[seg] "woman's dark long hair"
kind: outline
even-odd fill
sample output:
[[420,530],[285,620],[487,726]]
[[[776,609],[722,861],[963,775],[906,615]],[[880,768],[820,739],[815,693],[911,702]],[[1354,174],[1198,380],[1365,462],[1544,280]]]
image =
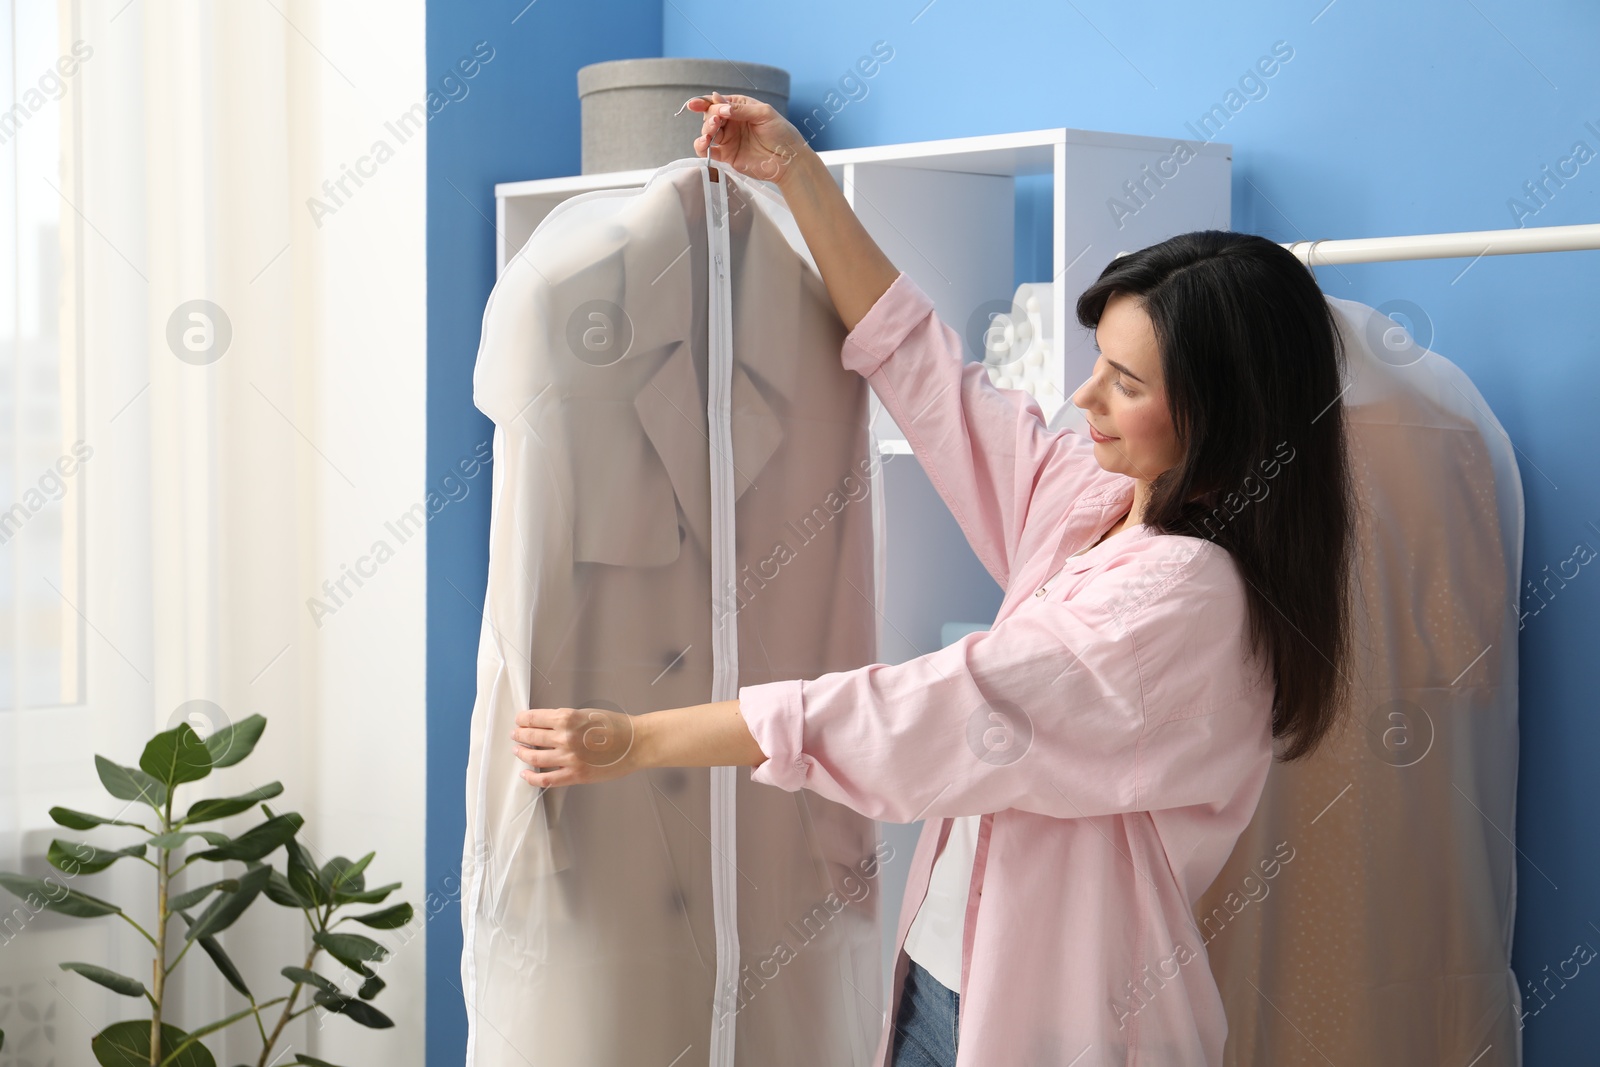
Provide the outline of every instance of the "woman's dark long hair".
[[1112,293],[1136,296],[1155,328],[1171,419],[1185,458],[1153,480],[1143,522],[1161,532],[1205,538],[1229,550],[1247,585],[1250,645],[1271,664],[1276,682],[1271,733],[1285,742],[1279,757],[1287,762],[1310,754],[1334,726],[1350,690],[1346,669],[1351,640],[1351,609],[1346,594],[1352,563],[1354,505],[1340,374],[1344,354],[1333,314],[1309,269],[1278,243],[1250,234],[1208,229],[1181,235],[1113,260],[1076,302],[1077,319],[1090,330],[1096,327]]

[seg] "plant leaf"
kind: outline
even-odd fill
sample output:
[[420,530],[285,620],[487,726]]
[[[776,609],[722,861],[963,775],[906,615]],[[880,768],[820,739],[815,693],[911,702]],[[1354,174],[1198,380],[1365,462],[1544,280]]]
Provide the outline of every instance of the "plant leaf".
[[303,823],[303,817],[296,813],[287,813],[270,818],[245,832],[228,844],[197,853],[197,858],[215,861],[227,860],[258,861],[290,839]]
[[239,878],[239,888],[232,892],[223,894],[214,900],[189,929],[186,936],[188,940],[213,936],[229,927],[258,896],[270,876],[270,868],[259,867],[249,871]]
[[373,1006],[357,999],[319,991],[312,1000],[334,1012],[346,1015],[359,1024],[372,1028],[388,1028],[394,1025],[393,1021]]
[[[91,1049],[100,1067],[146,1067],[150,1062],[150,1023],[149,1019],[126,1021],[111,1024],[92,1039]],[[167,1066],[169,1067],[216,1067],[214,1058],[204,1045],[197,1043],[190,1046]],[[161,1029],[162,1057],[179,1046],[189,1035],[176,1027],[162,1022]]]
[[[197,939],[203,949],[211,959],[225,979],[238,991],[253,1002],[254,998],[240,973],[218,941],[211,936],[202,936]],[[185,922],[187,928],[192,928],[196,921],[184,911],[174,907],[172,910]]]
[[296,982],[313,986],[320,990],[336,995],[341,995],[338,987],[329,979],[311,970],[286,965],[281,971],[284,976]]
[[206,745],[187,722],[181,722],[174,728],[157,734],[148,742],[140,758],[140,768],[170,789],[181,783],[196,781],[205,778],[212,770],[212,759]]
[[238,879],[224,879],[185,891],[168,899],[169,911],[181,913],[203,901],[211,892],[219,888],[226,892],[232,892],[238,890],[239,884]]
[[98,849],[86,843],[65,841],[61,839],[53,839],[47,851],[47,860],[55,867],[70,875],[96,873],[110,866],[118,860],[130,856],[143,856],[147,846],[142,843],[119,850],[111,851]]
[[358,891],[364,888],[364,878],[357,869],[357,864],[342,856],[336,856],[328,861],[317,874],[319,882],[329,890],[345,890]]
[[100,825],[113,825],[133,827],[139,827],[138,823],[104,817],[57,806],[49,810],[50,817],[58,824],[76,830],[87,830]]
[[244,719],[215,731],[207,737],[204,743],[209,753],[213,767],[226,767],[236,764],[250,755],[263,732],[267,721],[261,714],[252,714]]
[[227,835],[216,831],[180,831],[176,830],[148,838],[145,844],[165,850],[176,849],[192,838],[201,837],[211,845],[220,847],[229,845],[234,840]]
[[354,920],[375,929],[395,929],[404,926],[411,921],[413,914],[412,904],[400,903],[375,912],[350,916]]
[[119,906],[75,890],[9,872],[0,872],[0,885],[25,902],[37,897],[41,906],[65,915],[81,918],[92,918],[121,912]]
[[325,905],[329,900],[327,888],[320,880],[315,867],[304,847],[295,839],[291,838],[285,845],[287,857],[287,881],[299,897],[309,901],[315,906]]
[[375,856],[375,852],[369,852],[366,856],[352,864],[340,857],[331,860],[322,873],[326,884],[333,892],[361,891],[365,889],[364,872]]
[[194,803],[182,820],[183,824],[215,820],[243,812],[261,801],[277,796],[284,791],[280,782],[271,782],[248,793],[232,797],[204,799]]
[[337,892],[334,899],[336,904],[359,903],[380,903],[389,893],[401,887],[401,883],[393,883],[374,889],[355,892]]
[[362,935],[319,931],[313,934],[313,941],[325,949],[337,960],[349,968],[369,977],[374,973],[364,965],[366,961],[380,961],[387,956],[388,950],[377,942]]
[[167,797],[166,786],[141,770],[121,766],[97,754],[95,758],[97,771],[102,784],[114,798],[126,800],[138,800],[159,811],[164,807]]
[[302,1052],[288,1067],[296,1067],[296,1065],[304,1065],[304,1067],[338,1067],[330,1062],[308,1056]]
[[370,1000],[378,994],[386,986],[386,982],[380,977],[374,974],[365,980],[359,990],[358,996],[364,1000]]
[[271,874],[264,890],[265,895],[275,903],[287,908],[300,909],[308,909],[314,906],[312,902],[300,898],[281,872],[269,867]]
[[146,987],[139,981],[96,965],[78,962],[59,963],[61,969],[75,972],[90,980],[125,996],[134,997],[142,997],[146,995]]
[[206,936],[197,938],[202,948],[212,960],[225,979],[239,992],[248,999],[254,999],[242,976],[218,941],[214,937]]

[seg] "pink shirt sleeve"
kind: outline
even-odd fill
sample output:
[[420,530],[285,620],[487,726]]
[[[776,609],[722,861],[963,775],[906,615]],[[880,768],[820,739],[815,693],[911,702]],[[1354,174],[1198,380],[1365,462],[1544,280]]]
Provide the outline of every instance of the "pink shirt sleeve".
[[1046,477],[1057,487],[1051,498],[1069,502],[1085,491],[1118,477],[1101,469],[1081,434],[1047,430],[1038,402],[1021,391],[1003,392],[989,380],[984,363],[965,360],[960,335],[935,314],[932,299],[903,271],[844,340],[842,365],[864,375],[903,433],[983,565],[1003,588],[1007,586],[1037,482]]
[[[768,759],[753,770],[751,779],[790,790],[804,787],[873,818],[896,822],[1017,809],[1066,818],[1227,802],[1270,750],[1270,721],[1252,694],[1268,677],[1249,671],[1243,596],[1233,563],[1224,550],[1195,538],[1151,538],[1133,542],[1071,599],[1030,601],[989,630],[969,634],[940,650],[895,665],[872,664],[807,680],[785,680],[739,688],[740,713]],[[1132,600],[1115,577],[1121,567],[1169,560],[1174,540],[1188,548],[1163,585]]]

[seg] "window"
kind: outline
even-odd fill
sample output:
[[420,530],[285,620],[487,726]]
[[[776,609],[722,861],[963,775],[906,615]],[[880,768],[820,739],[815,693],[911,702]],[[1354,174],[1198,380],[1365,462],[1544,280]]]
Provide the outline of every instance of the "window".
[[0,236],[0,453],[0,712],[78,703],[83,695],[82,548],[82,465],[92,450],[80,437],[78,332],[68,319],[76,305],[63,272],[60,223],[73,192],[62,177],[62,137],[72,137],[74,96],[69,90],[85,47],[67,40],[57,5],[23,0],[0,0]]

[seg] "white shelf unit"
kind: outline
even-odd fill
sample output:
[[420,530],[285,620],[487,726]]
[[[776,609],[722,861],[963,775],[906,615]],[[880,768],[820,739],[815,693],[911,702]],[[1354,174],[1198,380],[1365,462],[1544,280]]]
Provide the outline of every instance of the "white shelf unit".
[[[820,156],[875,240],[934,300],[939,317],[964,335],[974,312],[992,300],[1010,301],[1019,283],[1052,281],[1054,334],[1048,363],[1061,402],[1088,376],[1093,363],[1092,336],[1069,314],[1077,297],[1119,252],[1133,251],[1185,231],[1231,227],[1231,145],[1058,128],[1035,131],[821,152]],[[1003,594],[976,557],[919,463],[893,460],[910,449],[874,394],[871,408],[881,453],[886,531],[886,600],[878,660],[894,664],[939,649],[944,622],[990,624]],[[563,199],[592,190],[643,186],[653,169],[496,184],[499,269],[524,245],[540,221]],[[1017,177],[1050,175],[1052,263],[1049,277],[1015,277]],[[886,999],[900,904],[920,825],[880,824],[881,837],[895,850],[881,868],[879,893]],[[1055,425],[1079,425],[1077,408],[1065,402]],[[1173,160],[1179,143],[1189,148],[1185,163]],[[1132,212],[1118,220],[1117,200]],[[1040,397],[1046,418],[1055,405]]]
[[[819,152],[859,217],[889,258],[933,298],[939,317],[967,339],[972,359],[972,317],[998,301],[1009,302],[1021,282],[1053,282],[1051,317],[1054,330],[1042,387],[1034,394],[1049,420],[1093,367],[1092,338],[1071,315],[1074,301],[1118,252],[1135,250],[1184,231],[1231,226],[1231,144],[1055,128],[1031,131]],[[496,185],[497,273],[557,203],[583,192],[642,186],[654,169],[500,183]],[[1051,276],[1016,278],[1015,261],[1017,177],[1051,175]],[[904,437],[873,396],[874,428],[883,453],[909,453]],[[1069,422],[1076,411],[1061,412]]]

